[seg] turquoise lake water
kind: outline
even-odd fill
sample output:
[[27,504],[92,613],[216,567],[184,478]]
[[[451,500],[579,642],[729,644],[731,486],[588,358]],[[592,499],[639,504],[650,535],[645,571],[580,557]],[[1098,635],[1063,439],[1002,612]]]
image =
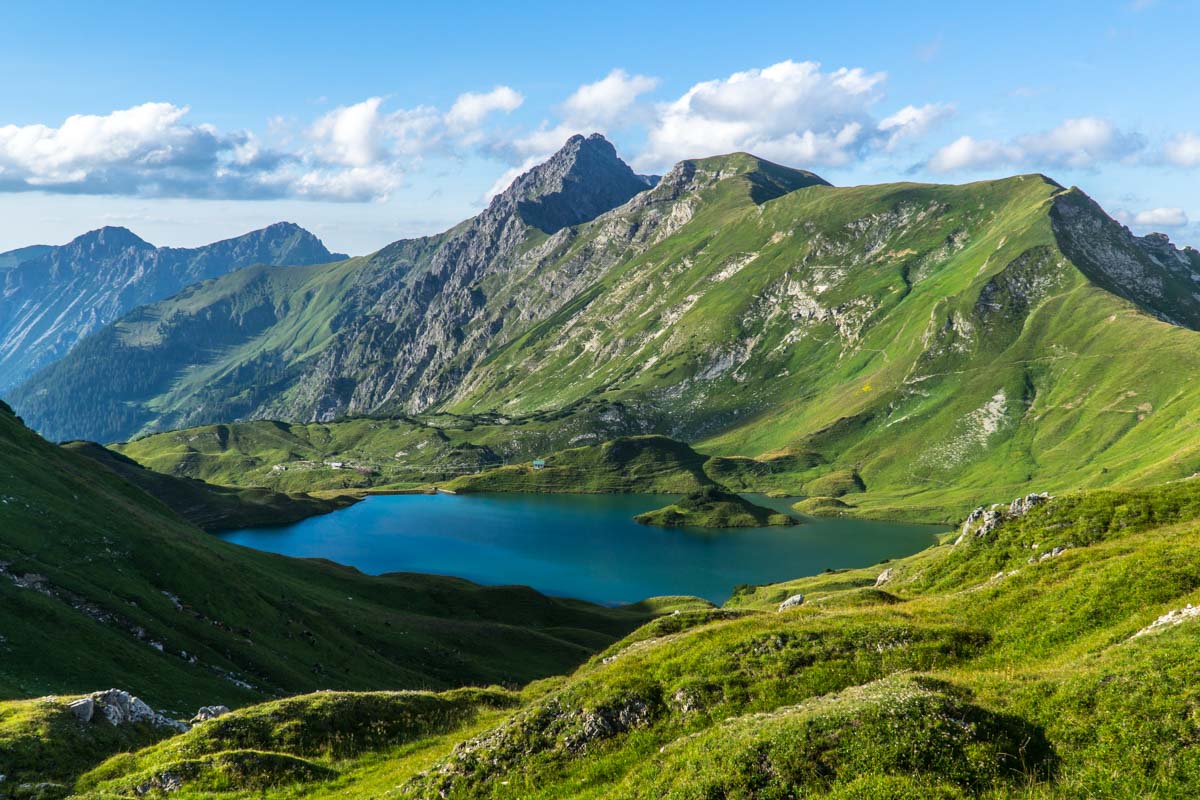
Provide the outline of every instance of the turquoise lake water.
[[[940,528],[924,525],[840,519],[806,519],[800,526],[734,530],[666,529],[639,525],[632,516],[668,504],[673,498],[662,495],[473,494],[372,496],[346,509],[287,526],[243,530],[222,534],[226,541],[296,557],[319,557],[356,567],[366,573],[415,572],[451,575],[490,585],[522,584],[548,594],[612,604],[636,601],[654,595],[694,595],[722,603],[739,583],[763,584],[813,574],[828,568],[860,567],[913,553],[934,543]],[[748,496],[755,502],[785,511],[790,501]]]

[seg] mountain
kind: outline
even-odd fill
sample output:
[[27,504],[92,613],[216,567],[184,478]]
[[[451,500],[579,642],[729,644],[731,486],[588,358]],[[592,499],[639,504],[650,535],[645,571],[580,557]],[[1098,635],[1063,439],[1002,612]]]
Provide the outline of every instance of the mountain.
[[[479,215],[440,235],[398,242],[369,257],[301,272],[254,268],[188,290],[173,299],[139,309],[93,338],[70,361],[43,373],[13,396],[23,413],[51,438],[80,437],[108,441],[143,431],[246,417],[325,420],[351,413],[428,409],[456,389],[469,369],[503,342],[521,334],[585,292],[610,268],[686,221],[686,211],[658,219],[668,205],[661,200],[689,190],[688,179],[652,188],[617,157],[611,143],[595,135],[572,138],[555,156],[519,178]],[[821,181],[813,175],[770,165],[744,180],[743,195],[763,198]],[[623,230],[610,246],[603,232],[608,213],[588,222],[589,215],[647,194],[654,194],[638,221],[639,230]],[[104,388],[87,409],[78,404],[78,386],[85,381]]]
[[[408,574],[372,576],[321,560],[291,559],[231,545],[190,525],[165,504],[118,476],[128,465],[104,465],[72,448],[53,446],[25,427],[0,403],[0,696],[12,699],[50,693],[83,693],[114,686],[128,688],[149,702],[188,716],[198,705],[235,704],[323,688],[442,689],[469,683],[521,683],[568,669],[649,618],[645,610],[603,608],[580,602],[548,598],[522,587],[482,587],[458,579]],[[162,495],[173,506],[190,499],[177,488]],[[0,710],[0,742],[8,722],[17,722]],[[0,745],[0,773],[6,773],[8,751]]]
[[0,253],[0,270],[6,270],[17,266],[23,262],[29,260],[36,258],[53,249],[53,246],[43,245],[34,245]]
[[170,296],[186,286],[256,263],[303,265],[343,260],[346,256],[330,253],[314,235],[291,223],[278,223],[245,235],[198,248],[155,248],[124,228],[108,227],[92,231],[60,247],[36,246],[0,254],[0,391],[15,385],[38,369],[65,355],[79,341],[138,306]]
[[[307,423],[360,414],[458,419],[463,441],[518,459],[634,434],[664,434],[726,461],[726,487],[817,494],[850,480],[854,513],[950,520],[989,493],[1142,483],[1179,478],[1200,471],[1200,446],[1188,428],[1200,409],[1199,252],[1176,248],[1160,235],[1136,237],[1082,193],[1037,174],[956,186],[905,183],[844,188],[743,153],[682,162],[647,189],[601,138],[577,139],[496,198],[484,213],[438,236],[398,242],[367,258],[296,270],[258,267],[237,272],[135,311],[20,388],[12,401],[48,436],[111,440],[194,424],[266,417]],[[628,193],[627,201],[589,220],[585,217]],[[586,183],[560,177],[588,174]]]

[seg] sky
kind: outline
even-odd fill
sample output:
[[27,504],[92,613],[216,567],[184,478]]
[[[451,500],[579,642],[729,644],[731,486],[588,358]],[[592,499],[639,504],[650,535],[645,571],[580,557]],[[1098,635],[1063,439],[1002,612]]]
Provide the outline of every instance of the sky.
[[1083,189],[1138,233],[1161,230],[1182,244],[1200,244],[1200,1],[1142,0],[980,3],[944,2],[609,2],[405,3],[400,2],[110,3],[6,0],[0,23],[0,251],[37,243],[58,244],[102,225],[124,225],[155,245],[196,246],[287,219],[311,229],[333,250],[363,255],[399,238],[435,233],[479,211],[492,194],[576,133],[603,132],[638,172],[660,174],[682,159],[741,150],[817,173],[839,186],[907,180],[958,183],[1036,171]]

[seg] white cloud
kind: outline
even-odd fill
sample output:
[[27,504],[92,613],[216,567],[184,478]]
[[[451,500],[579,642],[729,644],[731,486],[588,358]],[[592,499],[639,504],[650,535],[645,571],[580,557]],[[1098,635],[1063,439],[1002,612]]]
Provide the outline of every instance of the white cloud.
[[935,173],[1023,166],[1087,169],[1105,162],[1131,159],[1144,149],[1144,141],[1139,134],[1122,132],[1107,120],[1094,117],[1071,118],[1048,131],[1018,137],[1009,141],[975,139],[970,136],[963,136],[940,149],[926,162],[926,168]]
[[1167,142],[1163,150],[1163,156],[1168,163],[1176,166],[1188,168],[1200,166],[1200,136],[1192,132],[1185,132],[1175,136]]
[[1140,211],[1132,215],[1130,222],[1135,225],[1145,227],[1183,227],[1189,224],[1189,220],[1185,211],[1181,208],[1157,208]]
[[887,137],[885,148],[894,149],[901,140],[922,136],[939,123],[954,113],[954,106],[947,104],[927,104],[920,106],[908,105],[879,122],[877,129]]
[[[148,103],[103,115],[75,115],[67,118],[58,129],[39,124],[0,126],[0,189],[34,188],[72,192],[88,192],[104,186],[114,191],[127,191],[156,181],[185,179],[188,174],[216,164],[247,143],[246,134],[221,135],[211,126],[191,126],[182,121],[189,109],[166,103]],[[243,160],[249,153],[243,149],[239,155]]]
[[58,193],[167,197],[258,199],[289,197],[346,201],[382,200],[403,183],[403,178],[426,154],[447,151],[456,144],[477,141],[479,127],[493,111],[516,108],[521,96],[505,86],[488,92],[461,94],[448,113],[426,106],[388,111],[382,98],[374,97],[330,110],[306,126],[276,117],[266,121],[270,146],[248,131],[222,132],[210,125],[189,123],[189,108],[168,103],[148,103],[102,115],[74,115],[55,128],[44,124],[0,126],[0,193],[39,190]]
[[468,92],[459,95],[449,111],[445,114],[445,123],[453,130],[462,130],[480,125],[490,113],[497,112],[510,113],[520,107],[524,101],[523,95],[508,86],[500,85],[488,92]]
[[637,162],[644,167],[663,168],[680,159],[746,149],[762,156],[800,164],[841,165],[853,159],[861,149],[869,145],[876,126],[868,110],[880,97],[885,73],[843,68],[825,73],[816,62],[794,62],[789,60],[761,69],[745,70],[725,78],[696,84],[676,100],[660,107],[657,120],[648,133],[646,149]]
[[1095,117],[1080,117],[1066,120],[1052,130],[1019,138],[1017,143],[1025,152],[1028,158],[1039,163],[1076,168],[1090,168],[1103,161],[1120,160],[1128,157],[1141,150],[1145,143],[1139,135],[1121,132],[1110,121]]
[[985,169],[1016,162],[1021,158],[1022,154],[1018,148],[993,140],[978,140],[966,134],[938,150],[925,165],[931,172],[942,173],[964,170]]
[[576,125],[589,125],[598,126],[612,124],[630,109],[639,97],[657,87],[659,79],[642,75],[629,75],[624,69],[614,69],[602,80],[580,86],[563,104],[565,118]]

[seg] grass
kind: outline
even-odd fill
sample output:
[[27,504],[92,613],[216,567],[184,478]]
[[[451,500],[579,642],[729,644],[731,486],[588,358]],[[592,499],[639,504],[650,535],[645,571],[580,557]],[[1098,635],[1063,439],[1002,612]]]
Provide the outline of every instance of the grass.
[[[334,773],[295,778],[285,785],[246,784],[224,790],[198,779],[172,795],[180,798],[305,797],[376,797],[393,788],[399,797],[498,798],[709,798],[714,797],[959,798],[1189,797],[1200,791],[1200,754],[1195,747],[1195,619],[1134,636],[1165,612],[1200,602],[1200,583],[1191,558],[1200,542],[1200,483],[1187,481],[1134,492],[1092,492],[1056,498],[984,536],[935,546],[917,555],[867,569],[832,572],[775,585],[743,588],[721,609],[692,604],[653,621],[596,655],[568,676],[533,682],[521,691],[409,695],[331,695],[320,713],[320,695],[250,707],[228,718],[107,762],[75,787],[79,798],[111,797],[123,782],[173,760],[252,750],[301,758]],[[339,723],[356,730],[386,730],[398,717],[411,721],[376,740],[337,733]],[[396,707],[415,702],[423,709],[459,709],[448,715],[397,714]],[[781,599],[804,592],[804,605],[778,613]],[[330,714],[327,708],[362,703],[353,714]],[[1039,555],[1060,546],[1070,548],[1043,560]]]
[[323,498],[301,493],[288,494],[258,487],[229,487],[210,484],[194,478],[179,478],[144,468],[135,461],[95,443],[85,442],[64,443],[65,448],[98,463],[162,502],[184,519],[204,530],[215,531],[258,526],[288,524],[311,516],[332,512],[355,502],[355,498],[344,494]]
[[623,492],[684,493],[713,485],[704,471],[705,458],[686,445],[663,436],[652,435],[620,438],[603,444],[570,449],[549,455],[544,460],[544,466],[536,467],[531,463],[509,466],[460,477],[445,483],[443,488],[458,492],[499,491],[534,492]]
[[686,495],[666,507],[637,515],[634,519],[642,524],[667,527],[734,528],[743,527],[784,526],[799,524],[794,518],[754,504],[737,495],[712,487],[707,487]]

